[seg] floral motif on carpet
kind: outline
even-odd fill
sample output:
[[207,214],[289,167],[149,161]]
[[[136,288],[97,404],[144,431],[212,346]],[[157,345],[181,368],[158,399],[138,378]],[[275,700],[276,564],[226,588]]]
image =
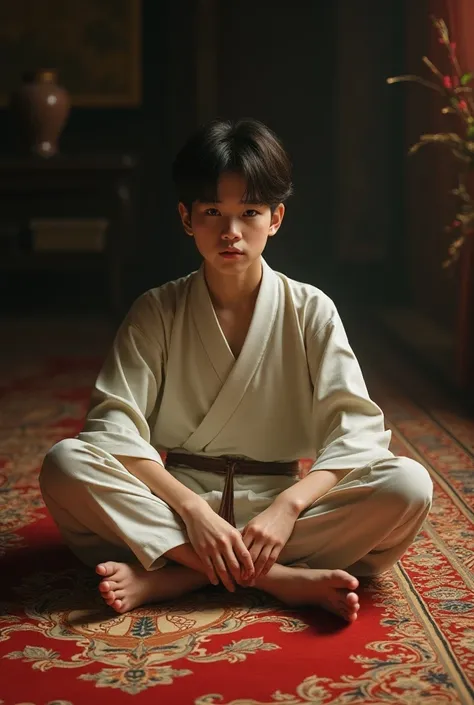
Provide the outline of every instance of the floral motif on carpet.
[[97,368],[95,361],[63,359],[50,362],[16,378],[0,390],[0,540],[2,583],[0,626],[0,705],[80,705],[102,701],[107,691],[118,705],[135,695],[143,703],[160,701],[181,705],[275,705],[397,703],[436,705],[474,702],[474,600],[472,568],[474,564],[473,491],[474,459],[467,440],[474,427],[454,417],[428,414],[385,381],[376,380],[374,395],[385,411],[388,425],[393,429],[393,452],[414,457],[429,467],[435,484],[435,502],[428,521],[399,564],[385,574],[360,586],[361,619],[346,627],[336,617],[317,609],[291,610],[255,590],[241,590],[232,595],[217,588],[207,588],[174,602],[141,608],[122,616],[107,610],[97,592],[97,577],[69,555],[43,505],[36,480],[43,455],[54,442],[79,430]]

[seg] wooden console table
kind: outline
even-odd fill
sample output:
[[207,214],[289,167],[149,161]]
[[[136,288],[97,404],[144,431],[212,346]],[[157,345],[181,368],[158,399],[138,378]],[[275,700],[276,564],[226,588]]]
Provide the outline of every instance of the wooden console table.
[[124,298],[122,273],[125,259],[133,242],[134,214],[133,195],[137,164],[135,157],[128,154],[106,156],[61,155],[50,159],[23,157],[0,158],[0,222],[17,222],[24,230],[34,218],[76,218],[99,217],[107,219],[108,225],[105,246],[103,252],[48,252],[38,251],[24,243],[15,251],[0,252],[0,276],[10,273],[27,273],[33,270],[45,272],[56,271],[79,270],[84,273],[85,286],[92,271],[106,277],[107,302],[114,313],[120,316],[123,312]]

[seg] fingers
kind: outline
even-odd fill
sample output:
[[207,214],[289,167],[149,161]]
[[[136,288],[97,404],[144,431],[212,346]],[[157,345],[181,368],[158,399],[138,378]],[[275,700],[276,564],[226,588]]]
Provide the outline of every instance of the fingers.
[[254,566],[250,553],[243,543],[239,534],[235,534],[233,543],[222,546],[219,552],[215,552],[211,559],[213,562],[215,570],[221,581],[228,590],[234,592],[235,588],[234,581],[239,585],[246,586],[253,578],[255,573]]
[[258,544],[254,543],[252,546],[250,551],[252,556],[255,567],[255,579],[267,574],[276,561],[281,550],[280,546],[271,544],[259,543]]
[[215,571],[214,566],[211,559],[208,555],[202,555],[201,559],[206,569],[206,573],[208,578],[213,585],[218,585],[219,581]]
[[229,547],[224,556],[225,562],[233,578],[237,583],[242,584],[241,565],[237,559],[231,545],[231,547]]
[[217,586],[221,582],[230,591],[235,591],[235,587],[233,579],[240,584],[242,583],[241,572],[241,566],[234,553],[232,545],[215,545],[212,547],[200,546],[195,550],[204,567],[205,571],[210,583]]
[[[211,556],[203,552],[201,556],[198,554],[205,567],[207,576],[212,585],[218,586],[220,580],[230,592],[235,590],[234,586],[226,564],[220,554],[216,553]],[[234,567],[232,573],[233,574],[237,566],[237,572],[240,572],[240,567],[234,556]]]
[[213,556],[213,560],[214,568],[222,583],[227,590],[231,592],[235,592],[235,587],[233,583],[224,561],[221,555],[217,554],[218,555]]
[[246,581],[254,579],[255,573],[254,562],[250,553],[248,549],[240,537],[236,541],[237,545],[234,548],[239,560],[242,567],[242,571],[244,578]]
[[259,577],[263,568],[265,565],[272,549],[272,546],[267,546],[263,543],[254,543],[251,548],[250,551],[253,561],[255,568],[255,578]]
[[252,531],[248,531],[244,533],[243,533],[241,537],[243,546],[250,552],[250,548],[256,537],[255,536]]
[[262,570],[261,574],[263,577],[268,574],[269,571],[275,563],[280,553],[281,549],[276,545],[271,552],[267,560],[266,564]]
[[234,535],[234,546],[232,543],[226,547],[222,553],[227,568],[235,582],[243,586],[247,585],[253,578],[255,573],[252,559],[250,553],[243,544],[239,535]]
[[235,583],[246,587],[255,575],[254,564],[251,555],[245,544],[239,531],[227,524],[220,533],[216,533],[215,526],[211,527],[212,531],[204,532],[193,540],[193,536],[188,533],[192,544],[205,569],[206,575],[214,586],[222,582],[228,591],[234,592],[236,587]]

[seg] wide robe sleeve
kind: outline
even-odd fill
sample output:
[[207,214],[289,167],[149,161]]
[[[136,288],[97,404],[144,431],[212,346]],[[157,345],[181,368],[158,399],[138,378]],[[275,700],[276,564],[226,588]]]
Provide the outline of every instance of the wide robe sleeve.
[[94,386],[84,429],[77,437],[115,455],[122,455],[149,459],[162,463],[160,455],[150,442],[151,433],[148,421],[157,404],[163,376],[163,350],[159,340],[160,316],[153,310],[156,305],[151,294],[144,294],[134,304],[119,329]]
[[317,453],[316,460],[311,470],[346,470],[364,466],[377,460],[392,457],[392,453],[388,449],[392,432],[385,430],[383,413],[379,407],[370,399],[360,366],[351,348],[339,314],[335,311],[328,322],[309,339],[307,347],[308,362],[313,384],[313,423]]

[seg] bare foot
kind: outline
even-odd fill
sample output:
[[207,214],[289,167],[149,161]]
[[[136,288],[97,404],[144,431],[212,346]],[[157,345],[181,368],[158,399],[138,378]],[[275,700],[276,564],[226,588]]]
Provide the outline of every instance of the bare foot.
[[264,578],[257,578],[256,587],[264,590],[289,605],[302,605],[315,604],[342,617],[349,622],[355,622],[360,607],[358,595],[353,591],[359,586],[359,581],[344,570],[326,570],[303,568],[295,568],[275,564]]
[[168,566],[152,571],[146,571],[142,566],[113,562],[107,562],[96,565],[96,573],[103,578],[99,585],[99,590],[105,602],[119,613],[124,613],[146,603],[162,601],[179,596],[203,586],[209,582],[206,576],[183,566]]

